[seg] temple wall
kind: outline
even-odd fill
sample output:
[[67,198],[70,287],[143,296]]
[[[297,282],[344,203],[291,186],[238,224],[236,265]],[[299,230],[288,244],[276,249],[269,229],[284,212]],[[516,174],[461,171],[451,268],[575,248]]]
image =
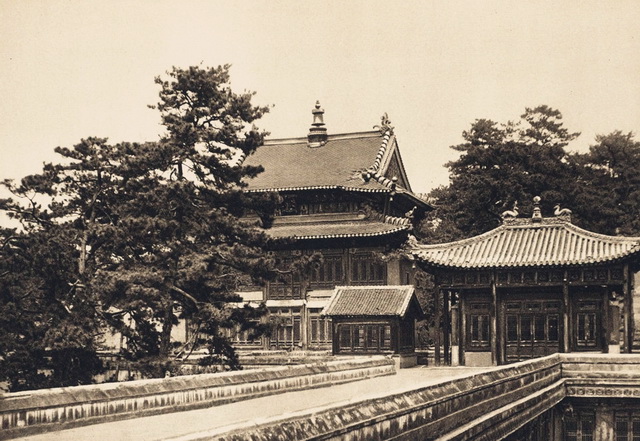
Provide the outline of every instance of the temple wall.
[[493,365],[492,361],[491,352],[477,352],[465,351],[464,355],[465,359],[465,366],[474,367],[491,366]]
[[120,419],[206,407],[262,396],[347,382],[395,373],[394,361],[386,357],[378,356],[345,359],[322,363],[254,370],[185,376],[168,378],[19,392],[2,395],[0,399],[1,438],[23,436],[32,433],[47,431],[52,427],[59,430],[74,426],[105,422]]
[[401,263],[399,259],[393,259],[387,262],[387,285],[402,285],[401,276]]

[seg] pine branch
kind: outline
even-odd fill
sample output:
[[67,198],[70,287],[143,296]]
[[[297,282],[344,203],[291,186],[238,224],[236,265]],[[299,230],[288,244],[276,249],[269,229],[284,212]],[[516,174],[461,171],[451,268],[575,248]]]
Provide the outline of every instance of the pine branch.
[[192,302],[196,308],[203,303],[194,298],[193,296],[182,289],[174,285],[172,285],[168,287],[170,288],[170,289],[186,298]]

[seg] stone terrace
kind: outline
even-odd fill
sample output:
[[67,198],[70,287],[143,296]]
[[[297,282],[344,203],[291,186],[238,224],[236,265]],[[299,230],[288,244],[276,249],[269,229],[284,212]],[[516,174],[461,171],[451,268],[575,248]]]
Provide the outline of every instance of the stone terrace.
[[54,432],[25,438],[31,440],[59,440],[120,439],[190,441],[200,440],[343,439],[385,439],[500,440],[566,398],[581,397],[619,397],[640,399],[640,355],[574,354],[555,354],[543,358],[500,367],[482,368],[433,368],[419,367],[400,371],[395,375],[368,379],[352,383],[293,392],[202,409],[101,424]]

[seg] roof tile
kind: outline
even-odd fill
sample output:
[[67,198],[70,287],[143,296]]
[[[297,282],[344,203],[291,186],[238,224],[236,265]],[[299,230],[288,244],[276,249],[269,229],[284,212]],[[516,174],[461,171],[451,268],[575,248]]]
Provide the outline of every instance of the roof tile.
[[408,231],[408,227],[403,225],[395,225],[379,221],[368,221],[350,222],[345,222],[329,223],[323,224],[291,225],[274,226],[264,232],[275,238],[285,238],[308,239],[361,237],[368,237],[386,235],[402,231]]
[[384,190],[385,186],[373,179],[365,183],[360,176],[361,172],[370,168],[376,161],[382,147],[388,139],[379,131],[345,135],[331,135],[322,147],[312,148],[308,146],[306,139],[278,140],[268,141],[245,160],[244,165],[262,165],[266,170],[255,178],[248,181],[248,190],[316,188],[327,188],[339,186],[365,190]]
[[411,299],[414,294],[414,287],[410,285],[405,286],[373,286],[351,287],[336,287],[335,292],[330,302],[323,311],[323,314],[331,316],[404,316],[409,306]]
[[449,243],[430,245],[418,245],[411,250],[415,256],[425,262],[437,266],[463,269],[538,266],[561,266],[593,264],[615,261],[640,252],[640,237],[623,237],[602,235],[585,230],[559,218],[548,218],[538,223],[505,224],[488,232],[471,238]]

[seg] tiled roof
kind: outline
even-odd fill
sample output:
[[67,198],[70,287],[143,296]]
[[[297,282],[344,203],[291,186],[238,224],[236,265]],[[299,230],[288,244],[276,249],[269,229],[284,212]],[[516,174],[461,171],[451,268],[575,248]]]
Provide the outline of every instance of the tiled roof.
[[388,216],[377,219],[367,218],[363,215],[353,214],[336,214],[326,215],[320,214],[318,215],[288,216],[276,217],[273,226],[265,231],[270,236],[276,238],[317,239],[336,238],[369,237],[386,235],[409,230],[411,226],[409,220],[405,218],[396,218]]
[[252,155],[246,158],[244,165],[262,165],[266,170],[255,178],[248,181],[250,191],[271,190],[331,188],[342,187],[352,190],[369,191],[386,191],[389,183],[377,178],[364,182],[361,176],[363,171],[378,166],[387,149],[391,133],[382,134],[378,131],[341,135],[330,135],[325,145],[313,148],[308,146],[307,138],[300,138],[281,140],[269,140]]
[[636,253],[640,252],[640,237],[620,237],[597,234],[580,228],[561,218],[546,218],[538,222],[519,222],[511,224],[504,224],[497,228],[481,235],[456,242],[432,245],[418,245],[411,251],[418,259],[435,266],[465,269],[480,268],[551,266],[568,266],[594,264],[616,261]]
[[414,295],[414,287],[410,285],[405,286],[373,286],[351,287],[336,287],[335,292],[330,302],[323,311],[323,315],[336,316],[404,316],[409,306],[411,299]]

